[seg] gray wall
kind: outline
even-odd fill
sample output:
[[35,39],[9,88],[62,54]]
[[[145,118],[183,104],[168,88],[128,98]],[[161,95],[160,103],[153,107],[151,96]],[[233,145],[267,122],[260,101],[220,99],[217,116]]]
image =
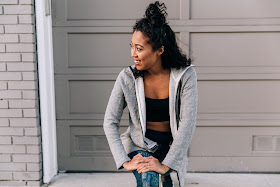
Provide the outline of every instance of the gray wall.
[[41,135],[40,131],[38,101],[38,88],[37,69],[36,50],[34,4],[34,0],[0,0],[0,100],[0,186],[40,186],[42,179]]

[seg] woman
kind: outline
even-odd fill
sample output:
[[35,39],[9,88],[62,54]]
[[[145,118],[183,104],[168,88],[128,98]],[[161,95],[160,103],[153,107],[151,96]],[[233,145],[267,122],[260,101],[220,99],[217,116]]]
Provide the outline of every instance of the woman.
[[[159,174],[161,174],[162,185],[165,187],[173,186],[170,174],[171,171],[177,171],[180,186],[184,186],[184,179],[188,162],[187,155],[187,151],[195,128],[197,109],[197,82],[196,73],[189,60],[186,56],[182,54],[176,42],[175,34],[167,23],[166,18],[167,14],[165,5],[157,1],[148,6],[144,17],[136,22],[133,28],[133,33],[131,41],[131,55],[134,60],[134,65],[122,70],[118,76],[111,94],[105,114],[104,123],[104,130],[111,150],[118,169],[124,168],[129,171],[133,171],[137,181],[137,187],[148,186],[154,187],[159,185]],[[129,113],[129,126],[126,132],[120,136],[118,130],[123,110],[127,106]]]

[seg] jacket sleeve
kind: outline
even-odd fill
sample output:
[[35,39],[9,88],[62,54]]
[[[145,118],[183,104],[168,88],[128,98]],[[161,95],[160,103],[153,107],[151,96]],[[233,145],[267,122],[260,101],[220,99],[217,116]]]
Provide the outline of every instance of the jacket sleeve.
[[179,168],[183,165],[182,161],[188,156],[186,154],[190,144],[195,128],[196,124],[197,108],[197,79],[195,70],[192,67],[192,71],[184,75],[188,76],[182,88],[181,97],[181,103],[179,127],[175,137],[173,137],[173,142],[165,158],[161,163],[178,172]]
[[126,106],[126,102],[124,96],[122,85],[124,85],[123,74],[123,70],[118,76],[113,88],[111,95],[109,99],[105,114],[103,128],[109,144],[110,149],[113,155],[114,159],[116,163],[117,169],[122,169],[123,167],[123,163],[130,160],[125,151],[124,147],[120,138],[119,128],[120,126],[120,120],[122,116],[123,112],[123,110]]

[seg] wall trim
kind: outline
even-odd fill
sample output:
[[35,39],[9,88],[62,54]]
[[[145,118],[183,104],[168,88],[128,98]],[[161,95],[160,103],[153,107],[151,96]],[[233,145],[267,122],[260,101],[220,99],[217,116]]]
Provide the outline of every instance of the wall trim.
[[42,135],[43,164],[43,183],[49,183],[54,176],[57,175],[58,170],[57,157],[56,123],[55,109],[54,74],[53,51],[52,23],[51,10],[51,0],[46,0],[42,1],[35,1],[35,10],[37,49],[38,68],[39,82],[40,113],[40,119]]

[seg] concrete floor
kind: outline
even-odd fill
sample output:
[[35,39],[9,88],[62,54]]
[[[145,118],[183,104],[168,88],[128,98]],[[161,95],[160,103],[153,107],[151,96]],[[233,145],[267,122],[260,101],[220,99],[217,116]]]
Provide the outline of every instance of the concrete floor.
[[[245,174],[211,173],[187,173],[185,181],[185,187],[280,187],[280,174]],[[132,173],[79,173],[71,174],[63,173],[56,176],[49,184],[45,185],[49,187],[135,187],[136,183],[134,177]],[[175,187],[179,187],[177,179],[175,172],[171,174]]]

